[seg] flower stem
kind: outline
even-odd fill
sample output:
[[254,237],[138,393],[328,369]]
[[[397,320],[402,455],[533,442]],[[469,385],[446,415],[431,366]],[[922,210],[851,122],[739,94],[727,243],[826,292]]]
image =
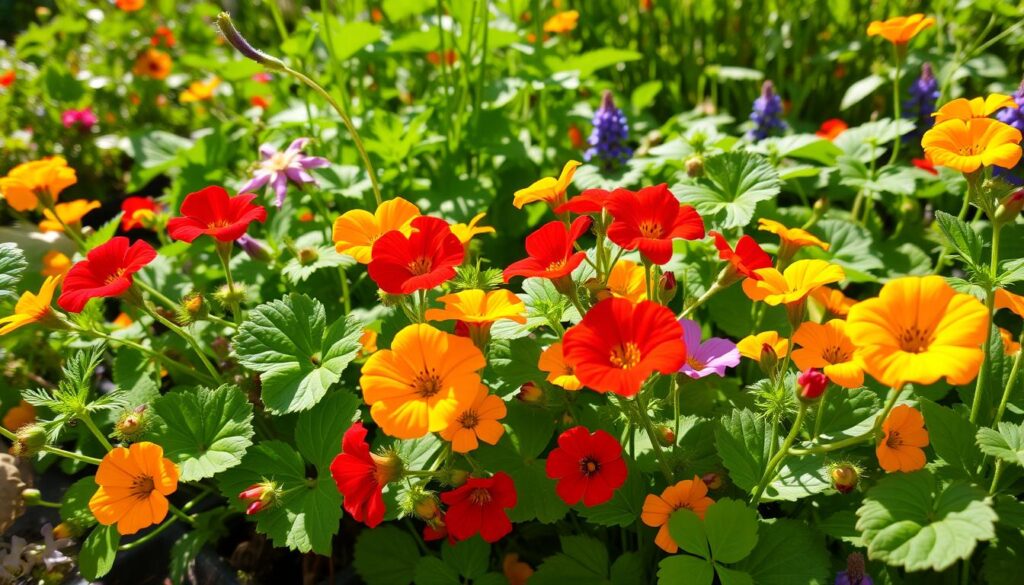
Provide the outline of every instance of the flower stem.
[[77,329],[80,333],[94,336],[107,341],[125,346],[140,352],[152,358],[169,369],[192,377],[205,383],[210,384],[214,382],[212,378],[207,377],[206,375],[167,357],[166,356],[136,342],[126,339],[114,337],[103,332],[89,329]]
[[825,411],[829,387],[827,385],[819,400],[817,412],[815,418],[813,434],[811,438],[812,441],[816,441],[820,434],[823,416]]
[[243,318],[240,306],[236,292],[236,288],[230,266],[230,258],[233,242],[218,242],[216,247],[218,255],[225,273],[225,277],[227,281],[230,298],[230,305],[233,319],[236,324],[240,324]]
[[87,410],[82,410],[77,414],[77,418],[83,422],[90,431],[107,451],[111,451],[113,447],[109,441],[93,421]]
[[178,520],[178,516],[171,516],[170,518],[163,522],[155,529],[135,540],[126,544],[120,545],[117,550],[120,551],[125,551],[134,549],[147,543],[158,536],[172,525]]
[[220,385],[224,383],[219,373],[210,361],[194,336],[190,334],[173,322],[159,314],[160,313],[144,303],[142,308],[151,316],[187,342],[197,355],[208,371],[211,375],[216,384]]
[[899,131],[901,118],[900,87],[902,64],[901,48],[894,43],[895,69],[893,88],[894,110],[894,119],[897,130],[897,134],[894,143],[893,149],[888,164],[891,165],[897,160],[902,140],[902,136]]
[[700,297],[696,301],[686,308],[680,313],[679,318],[684,318],[701,306],[716,294],[725,288],[721,287],[717,281]]
[[[1024,349],[1019,349],[1015,358],[999,405],[992,425],[994,428],[1001,420],[1007,407],[1009,399],[1016,384],[1017,378],[1019,374],[1022,360],[1024,357]],[[1024,330],[1021,334],[1024,335]]]
[[175,516],[188,524],[193,526],[195,525],[195,521],[192,517],[188,515],[176,506],[169,503],[168,506],[169,511]]
[[[45,452],[53,454],[93,465],[99,465],[102,460],[81,454],[72,452],[48,445],[44,445],[41,450]],[[16,434],[1,426],[0,427],[0,435],[6,438],[12,442],[18,441]]]
[[774,479],[777,468],[790,453],[790,449],[798,434],[802,426],[807,410],[807,404],[801,402],[795,421],[781,448],[769,462],[761,479],[751,500],[751,504],[756,507],[759,503],[763,493],[772,479]]
[[857,445],[872,439],[876,437],[889,413],[895,405],[903,389],[903,385],[892,389],[892,393],[883,410],[877,418],[872,428],[868,431],[862,434],[835,442],[806,449],[791,449],[790,453],[798,456],[803,455],[822,454]]
[[995,288],[994,283],[998,274],[998,265],[1001,225],[994,222],[992,235],[990,269],[990,286],[986,296],[986,306],[988,317],[986,324],[986,339],[984,349],[984,358],[977,377],[975,392],[972,403],[969,421],[977,425],[983,400],[982,398],[987,389],[992,353],[992,342],[991,327],[994,312]]
[[636,395],[633,403],[637,416],[645,430],[651,442],[656,457],[663,474],[670,485],[675,485],[675,480],[672,469],[658,440],[657,434],[652,422],[647,412],[647,405],[643,397],[643,390]]

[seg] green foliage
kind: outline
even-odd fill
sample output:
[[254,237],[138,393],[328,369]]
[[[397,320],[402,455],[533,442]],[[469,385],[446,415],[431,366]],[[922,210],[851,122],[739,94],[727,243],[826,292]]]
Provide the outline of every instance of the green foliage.
[[970,479],[976,478],[978,468],[981,463],[981,454],[975,444],[976,427],[965,417],[947,408],[938,405],[931,401],[922,399],[920,405],[928,431],[930,443],[936,454],[949,465],[944,471]]
[[[408,533],[395,526],[382,526],[372,530],[363,530],[356,541],[354,566],[360,577],[369,585],[406,585],[416,579],[419,573],[417,565],[421,555],[415,541]],[[434,562],[423,570],[425,576],[442,567],[448,567],[442,561]],[[455,569],[440,569],[446,573],[457,575]]]
[[770,438],[765,420],[747,409],[733,411],[729,414],[722,417],[715,429],[715,439],[718,450],[723,462],[730,473],[730,478],[736,486],[748,492],[755,488],[763,475],[769,458]]
[[530,581],[531,585],[579,585],[604,582],[608,578],[609,560],[607,549],[601,541],[585,536],[560,536],[562,552],[546,558],[537,569]]
[[62,521],[80,530],[84,530],[95,524],[96,520],[88,506],[88,502],[98,489],[95,478],[90,476],[78,480],[65,492],[60,504],[60,517]]
[[16,291],[19,282],[28,265],[21,249],[15,243],[0,243],[0,301],[17,299],[18,295]]
[[684,554],[668,557],[661,561],[658,574],[660,583],[682,582],[692,578],[695,583],[710,585],[716,573],[722,583],[753,584],[750,574],[723,565],[736,563],[747,557],[757,544],[759,525],[757,512],[737,500],[723,499],[707,508],[703,520],[690,510],[682,508],[673,513],[669,520],[669,530],[673,539],[684,552],[694,556]]
[[981,450],[987,455],[998,458],[1009,463],[1024,467],[1024,425],[1014,424],[1006,422],[999,422],[997,429],[982,428],[977,431],[977,443]]
[[692,204],[707,221],[713,221],[725,229],[745,226],[750,223],[758,203],[775,197],[780,192],[780,182],[777,171],[761,156],[740,151],[709,156],[704,163],[704,177],[694,184],[677,185],[672,191],[684,202]]
[[118,546],[120,542],[120,536],[115,525],[108,526],[97,526],[83,542],[78,557],[78,565],[82,576],[91,581],[98,579],[108,573],[113,566]]

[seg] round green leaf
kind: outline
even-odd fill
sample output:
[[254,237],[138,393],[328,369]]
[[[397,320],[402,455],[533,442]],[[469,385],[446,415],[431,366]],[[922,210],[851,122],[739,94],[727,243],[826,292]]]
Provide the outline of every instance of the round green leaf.
[[363,530],[355,543],[354,558],[354,568],[368,585],[408,585],[417,577],[417,566],[420,556],[416,543],[408,533],[396,527],[384,525],[371,530]]
[[758,513],[738,500],[722,499],[706,509],[704,526],[713,557],[717,562],[734,563],[746,557],[755,546],[758,540]]
[[701,558],[685,555],[676,555],[663,559],[659,564],[658,579],[659,584],[685,583],[691,585],[711,585],[713,581],[715,572],[714,567],[711,562]]

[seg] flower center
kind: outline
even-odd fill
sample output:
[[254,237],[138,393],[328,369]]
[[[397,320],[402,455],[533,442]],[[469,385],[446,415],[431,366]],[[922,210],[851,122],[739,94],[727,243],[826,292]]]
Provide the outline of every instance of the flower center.
[[613,348],[609,359],[613,366],[623,369],[630,369],[636,366],[641,360],[641,352],[638,346],[633,342],[628,342],[624,345]]
[[927,330],[921,330],[916,325],[912,325],[907,328],[902,330],[899,335],[900,346],[902,350],[911,353],[921,353],[927,350],[931,340],[931,332]]
[[647,220],[640,223],[639,228],[641,235],[645,238],[659,239],[662,234],[662,226],[658,223],[651,220]]
[[830,346],[825,348],[822,354],[822,358],[829,363],[832,364],[844,363],[850,360],[850,354],[837,346]]
[[897,449],[903,445],[903,442],[898,431],[890,431],[888,436],[886,440],[886,446],[893,449]]
[[706,364],[692,356],[688,356],[686,360],[686,364],[693,369],[698,371],[704,369],[706,366]]
[[132,496],[140,500],[147,499],[154,489],[154,480],[149,476],[138,476],[134,478],[130,487],[130,492]]
[[228,219],[218,219],[218,220],[208,223],[208,228],[213,229],[217,229],[226,227],[232,224]]
[[292,164],[295,158],[294,154],[290,155],[285,152],[277,152],[268,159],[264,164],[265,168],[274,171],[283,171],[289,168]]
[[416,275],[422,275],[430,272],[432,265],[431,259],[426,257],[420,257],[409,263],[408,267],[411,272]]
[[475,410],[469,409],[460,414],[457,421],[460,426],[466,429],[473,429],[479,424],[479,416]]
[[421,398],[430,398],[437,394],[442,389],[442,382],[440,378],[432,368],[429,372],[421,372],[414,378],[412,386]]
[[469,500],[474,504],[480,506],[487,504],[491,501],[491,496],[488,490],[483,488],[476,488],[470,493]]
[[596,474],[600,471],[601,467],[600,463],[590,456],[587,456],[580,460],[580,469],[582,474],[588,478]]
[[125,268],[120,268],[112,274],[107,277],[104,283],[108,285],[114,281],[122,277],[125,272]]
[[546,269],[548,271],[553,271],[560,270],[565,267],[567,261],[565,258],[560,260],[554,261],[549,264]]

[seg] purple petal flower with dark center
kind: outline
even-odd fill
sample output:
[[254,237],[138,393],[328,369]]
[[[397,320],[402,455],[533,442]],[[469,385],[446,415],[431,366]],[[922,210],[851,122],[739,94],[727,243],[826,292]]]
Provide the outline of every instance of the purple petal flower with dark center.
[[295,140],[283,151],[279,151],[271,144],[264,144],[259,148],[262,159],[250,180],[239,189],[240,194],[264,188],[269,182],[275,193],[275,203],[278,208],[282,206],[286,195],[288,182],[301,186],[307,184],[316,184],[315,180],[306,170],[328,166],[329,162],[325,158],[305,155],[303,150],[310,140],[309,138],[300,138]]
[[734,342],[723,338],[711,338],[701,343],[701,328],[695,321],[687,319],[680,319],[680,323],[683,329],[683,338],[686,345],[687,360],[679,371],[697,380],[713,373],[724,378],[726,368],[738,365],[740,361],[740,354]]

